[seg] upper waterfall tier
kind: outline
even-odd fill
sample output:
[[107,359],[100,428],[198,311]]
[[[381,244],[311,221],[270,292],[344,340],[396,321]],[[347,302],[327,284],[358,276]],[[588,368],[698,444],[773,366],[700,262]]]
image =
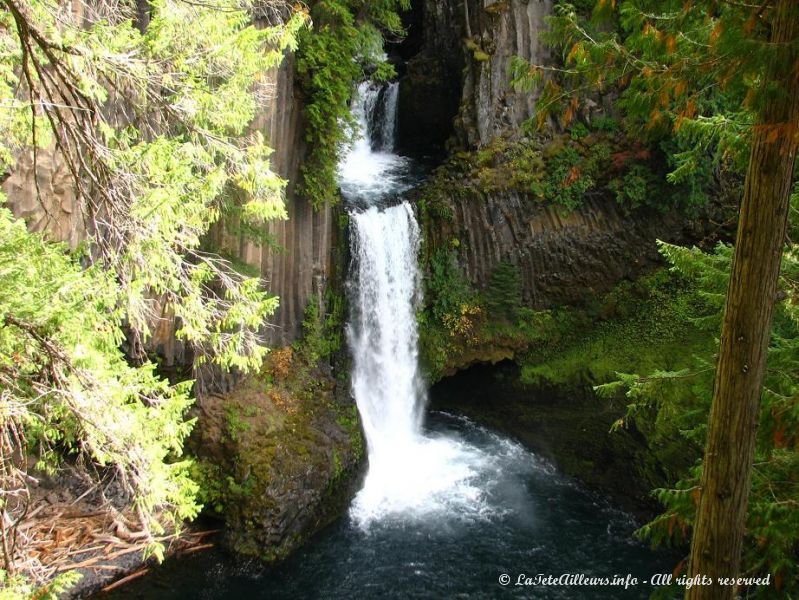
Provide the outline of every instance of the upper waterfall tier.
[[390,83],[381,85],[365,82],[358,87],[352,108],[352,115],[356,124],[353,144],[339,166],[339,179],[343,195],[348,205],[365,208],[400,195],[418,182],[420,171],[412,160],[393,153],[396,135],[399,83]]

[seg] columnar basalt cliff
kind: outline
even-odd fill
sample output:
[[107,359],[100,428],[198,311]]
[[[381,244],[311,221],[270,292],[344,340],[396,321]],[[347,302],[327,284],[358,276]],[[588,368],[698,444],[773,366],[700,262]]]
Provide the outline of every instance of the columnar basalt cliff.
[[551,12],[552,4],[550,0],[421,0],[413,7],[419,17],[422,40],[412,44],[419,52],[408,61],[406,74],[401,89],[400,143],[405,150],[429,150],[431,146],[441,146],[454,129],[455,137],[461,146],[472,148],[489,144],[498,135],[518,135],[523,122],[533,115],[535,95],[520,93],[512,88],[508,71],[511,59],[516,56],[539,63],[549,60],[549,51],[541,42],[540,35],[545,26],[544,18]]
[[16,169],[3,184],[3,190],[7,196],[9,206],[15,215],[25,219],[32,231],[47,232],[55,240],[67,243],[71,248],[75,248],[85,237],[85,229],[77,206],[72,177],[65,162],[60,154],[49,149],[43,149],[38,152],[36,163],[36,177],[34,181],[34,161],[32,152],[23,153],[18,159]]
[[[426,140],[441,138],[446,116],[448,158],[414,195],[424,234],[422,261],[427,277],[427,307],[421,331],[421,356],[428,380],[439,385],[432,390],[433,407],[464,413],[515,436],[550,458],[564,471],[614,495],[624,480],[625,497],[618,500],[647,516],[653,509],[647,492],[667,482],[668,474],[686,466],[649,442],[648,433],[634,429],[607,436],[612,424],[624,413],[623,401],[616,405],[599,401],[592,386],[608,381],[596,358],[607,352],[604,336],[586,351],[575,342],[572,370],[564,368],[569,340],[589,339],[596,322],[620,323],[626,310],[647,306],[646,275],[664,264],[656,240],[680,243],[715,240],[719,230],[706,219],[690,219],[672,206],[682,206],[679,189],[661,186],[662,202],[624,202],[625,176],[635,168],[662,182],[665,176],[664,156],[625,135],[609,113],[603,116],[614,125],[603,131],[585,110],[568,127],[551,121],[546,131],[535,131],[524,124],[534,116],[537,95],[514,90],[508,68],[515,55],[533,64],[554,64],[555,58],[541,39],[554,2],[533,0],[425,0],[419,3],[424,35],[401,83],[405,114],[402,135],[420,134]],[[447,97],[443,91],[455,85],[459,90],[457,108],[431,107],[428,99]],[[620,308],[613,295],[626,286],[638,286],[629,307]],[[690,333],[674,333],[674,348],[690,348]],[[639,369],[634,357],[621,368]],[[479,381],[485,382],[486,394],[480,394]],[[723,201],[712,205],[726,212]]]
[[[435,248],[459,240],[458,259],[466,275],[477,287],[484,287],[496,266],[504,259],[520,267],[525,304],[538,308],[579,301],[587,295],[606,290],[621,279],[638,274],[658,261],[655,239],[679,237],[682,226],[676,215],[654,218],[649,214],[625,215],[611,199],[590,199],[572,213],[540,201],[523,189],[497,192],[482,190],[478,186],[461,185],[457,178],[438,188],[436,201],[447,206],[439,212],[452,218],[425,218],[427,242]],[[415,8],[421,13],[423,38],[417,45],[421,51],[410,60],[402,85],[401,139],[441,137],[442,119],[449,128],[450,148],[470,152],[489,147],[496,139],[522,139],[525,134],[522,124],[533,116],[536,96],[514,90],[507,70],[514,55],[538,63],[549,61],[549,51],[540,39],[553,5],[550,1],[479,0],[436,2],[426,0]],[[456,85],[460,90],[457,110],[439,101]]]
[[289,218],[285,221],[274,221],[267,224],[266,232],[270,239],[270,245],[260,245],[246,239],[244,235],[227,233],[224,226],[217,227],[212,235],[214,245],[244,262],[259,269],[268,289],[280,298],[280,307],[269,323],[268,340],[272,346],[286,346],[299,336],[305,308],[312,297],[323,298],[334,267],[333,250],[336,230],[335,210],[328,205],[317,210],[303,197],[295,193],[300,165],[305,153],[305,125],[303,117],[303,103],[295,85],[293,56],[289,56],[271,78],[274,91],[268,103],[263,106],[253,126],[257,130],[263,132],[269,144],[276,152],[271,156],[273,169],[288,182],[286,193],[286,205]]
[[[675,209],[661,211],[639,206],[621,206],[609,184],[614,177],[619,183],[632,166],[663,175],[662,157],[614,128],[613,133],[597,131],[589,120],[579,124],[583,132],[572,136],[553,121],[545,132],[535,132],[524,125],[535,115],[536,94],[514,90],[508,68],[516,56],[535,64],[554,63],[555,57],[541,39],[554,5],[550,0],[450,0],[443,2],[420,0],[413,8],[423,37],[408,45],[418,52],[409,58],[402,82],[400,136],[406,149],[414,150],[413,138],[425,146],[447,137],[448,160],[415,195],[425,235],[425,262],[442,250],[454,256],[462,273],[475,289],[485,291],[499,265],[510,262],[520,275],[523,306],[538,310],[583,303],[607,292],[623,280],[634,279],[663,264],[657,248],[657,239],[678,243],[699,240],[712,233],[702,219],[692,221]],[[463,367],[480,360],[480,352],[490,361],[510,356],[486,345],[463,352]],[[556,197],[583,175],[591,180],[590,191],[577,193],[566,201]],[[556,180],[547,180],[564,156],[578,157]],[[666,190],[679,206],[679,190]],[[591,174],[585,165],[596,157]],[[457,101],[446,94],[457,88]]]
[[448,205],[451,219],[426,219],[427,239],[432,248],[445,247],[458,239],[458,259],[465,275],[477,288],[484,288],[502,260],[517,265],[521,276],[523,304],[532,308],[541,309],[564,304],[576,304],[612,288],[618,281],[638,276],[661,263],[655,240],[660,239],[674,240],[686,238],[686,225],[675,213],[657,214],[647,210],[631,219],[610,199],[587,200],[580,209],[567,213],[557,207],[546,206],[518,191],[486,194],[474,193],[473,197],[452,199]]
[[[334,210],[328,205],[317,211],[294,191],[297,174],[305,150],[302,100],[295,89],[293,57],[289,57],[267,77],[263,88],[273,90],[253,124],[253,128],[261,132],[275,152],[272,156],[272,168],[287,181],[286,202],[289,220],[268,223],[266,232],[272,243],[263,246],[246,239],[244,235],[231,233],[234,228],[218,224],[208,237],[211,245],[226,255],[260,270],[268,290],[280,298],[280,306],[266,330],[268,343],[273,346],[286,346],[299,336],[304,309],[312,297],[323,298],[333,265],[332,261],[335,226]],[[32,153],[28,152],[19,157],[16,170],[3,184],[12,212],[26,220],[33,231],[47,231],[52,239],[65,242],[74,249],[86,236],[70,173],[61,156],[50,148],[38,151],[36,182],[34,178]],[[180,343],[174,341],[172,324],[165,322],[157,325],[152,345],[169,365],[187,360]]]
[[544,19],[552,11],[552,2],[548,0],[473,0],[462,4],[468,8],[468,15],[463,15],[467,50],[462,103],[457,126],[463,139],[470,147],[488,145],[496,136],[508,133],[518,134],[522,124],[533,115],[536,95],[513,90],[510,80],[509,68],[512,58],[516,56],[537,64],[546,63],[550,53],[539,38],[546,27]]

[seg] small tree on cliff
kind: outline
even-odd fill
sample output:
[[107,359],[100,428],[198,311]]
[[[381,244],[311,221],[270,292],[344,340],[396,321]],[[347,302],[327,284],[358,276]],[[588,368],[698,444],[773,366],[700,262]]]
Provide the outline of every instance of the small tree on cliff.
[[673,130],[691,144],[691,149],[675,157],[679,166],[671,176],[675,180],[691,172],[697,156],[711,149],[719,159],[731,158],[745,165],[746,175],[719,350],[701,485],[691,549],[690,574],[712,576],[714,585],[693,587],[685,593],[688,599],[732,599],[736,587],[718,584],[718,577],[735,577],[739,570],[763,378],[787,222],[799,133],[799,4],[793,0],[769,0],[753,3],[720,0],[674,1],[628,0],[616,7],[615,0],[599,0],[594,10],[594,22],[618,15],[624,36],[583,22],[569,5],[561,5],[552,21],[551,38],[566,49],[563,69],[517,63],[514,74],[520,86],[538,86],[550,70],[539,104],[539,123],[557,107],[566,121],[572,120],[580,106],[580,93],[620,84],[624,90],[618,105],[649,132]]

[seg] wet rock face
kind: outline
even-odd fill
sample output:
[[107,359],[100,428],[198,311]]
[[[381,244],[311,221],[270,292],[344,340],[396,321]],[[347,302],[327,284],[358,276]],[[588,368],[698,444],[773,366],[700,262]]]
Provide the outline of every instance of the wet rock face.
[[399,105],[398,148],[401,153],[415,155],[428,155],[442,152],[447,141],[453,135],[453,123],[459,109],[463,79],[464,58],[461,30],[458,24],[463,22],[456,2],[437,2],[429,0],[415,0],[409,17],[410,35],[397,50],[402,58]]
[[541,40],[541,34],[547,27],[544,18],[552,13],[552,0],[469,0],[468,30],[464,36],[471,39],[470,54],[467,58],[461,111],[457,126],[463,142],[469,147],[485,146],[503,132],[517,132],[522,124],[532,116],[537,96],[533,94],[513,90],[508,69],[512,58],[517,56],[533,63],[542,64],[549,60],[550,52]]

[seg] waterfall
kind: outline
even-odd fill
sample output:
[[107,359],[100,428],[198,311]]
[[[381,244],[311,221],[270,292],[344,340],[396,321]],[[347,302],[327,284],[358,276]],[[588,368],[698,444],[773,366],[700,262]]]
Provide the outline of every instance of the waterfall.
[[356,141],[356,145],[378,152],[391,152],[395,150],[398,118],[399,82],[393,82],[380,86],[376,84],[365,82],[358,87],[356,99],[353,109],[353,114],[356,118],[359,128],[364,135]]
[[396,149],[396,135],[398,120],[399,83],[395,82],[389,84],[382,89],[378,97],[378,101],[372,112],[370,120],[370,129],[369,134],[373,150],[390,152]]
[[352,107],[352,115],[357,125],[357,136],[352,147],[339,165],[339,181],[347,204],[367,207],[407,190],[413,182],[413,178],[409,179],[410,160],[393,153],[396,138],[399,84],[392,83],[379,86],[365,82],[358,87]]
[[351,238],[354,272],[351,276],[353,291],[354,310],[349,329],[349,339],[355,362],[352,378],[353,392],[359,404],[371,460],[383,459],[418,438],[420,425],[420,385],[418,371],[416,310],[419,282],[417,259],[420,237],[412,209],[406,202],[383,210],[374,207],[351,215]]
[[418,259],[420,230],[409,202],[396,200],[409,187],[408,174],[413,164],[392,152],[396,137],[398,84],[379,86],[361,84],[351,111],[361,134],[339,167],[340,185],[349,210],[352,263],[348,280],[351,312],[346,334],[353,355],[352,392],[360,413],[366,438],[369,464],[366,479],[351,508],[352,519],[362,527],[391,518],[406,518],[441,511],[451,514],[476,516],[487,510],[483,492],[473,483],[477,474],[485,471],[492,459],[460,439],[426,434],[422,429],[424,394],[418,366],[418,334],[416,314],[421,298]]

